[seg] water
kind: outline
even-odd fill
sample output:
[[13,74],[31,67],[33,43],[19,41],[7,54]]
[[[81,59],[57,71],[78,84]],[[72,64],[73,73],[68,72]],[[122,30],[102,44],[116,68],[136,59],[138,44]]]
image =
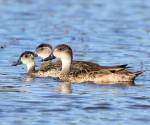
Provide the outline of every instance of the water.
[[[0,51],[1,55],[0,64],[0,121],[1,125],[55,125],[86,125],[104,125],[108,124],[115,125],[121,125],[126,124],[131,125],[135,124],[139,125],[146,124],[150,124],[150,81],[149,77],[150,73],[150,13],[150,4],[149,0],[97,0],[15,0],[0,0]],[[104,65],[127,64],[132,67],[132,70],[138,70],[142,69],[146,70],[143,76],[137,78],[134,86],[104,86],[89,84],[74,84],[70,86],[60,83],[57,79],[45,78],[37,78],[28,82],[25,80],[26,74],[25,66],[11,67],[12,62],[17,60],[18,56],[25,50],[34,50],[36,46],[43,42],[48,42],[54,46],[61,43],[67,43],[74,49],[74,58],[80,60],[89,60]],[[71,93],[64,93],[57,88],[64,88]],[[40,64],[40,59],[37,59],[37,64]]]

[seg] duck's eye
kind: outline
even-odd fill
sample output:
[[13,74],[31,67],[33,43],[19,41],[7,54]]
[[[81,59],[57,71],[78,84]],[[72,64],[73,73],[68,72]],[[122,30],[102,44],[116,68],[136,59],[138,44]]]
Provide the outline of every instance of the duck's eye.
[[27,55],[23,56],[26,58],[29,56]]
[[59,48],[60,52],[62,49],[63,48]]

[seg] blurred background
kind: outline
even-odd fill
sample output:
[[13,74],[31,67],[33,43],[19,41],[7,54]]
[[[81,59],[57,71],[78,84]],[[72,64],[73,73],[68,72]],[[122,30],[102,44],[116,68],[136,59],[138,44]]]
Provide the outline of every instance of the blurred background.
[[[42,125],[52,124],[71,125],[81,125],[90,124],[88,125],[125,124],[131,125],[135,124],[140,125],[147,123],[150,123],[150,96],[149,70],[150,68],[150,0],[0,0],[0,73],[0,121],[1,125],[17,125],[15,124],[24,125]],[[58,80],[47,78],[43,79],[37,78],[30,82],[26,82],[24,81],[26,70],[25,66],[11,67],[12,62],[17,60],[21,53],[26,50],[34,51],[36,46],[42,43],[48,43],[54,46],[58,44],[65,43],[71,46],[74,52],[74,59],[92,61],[103,65],[128,64],[133,68],[130,70],[138,70],[142,69],[146,70],[143,76],[137,78],[135,86],[102,86],[87,84],[76,84],[72,85],[72,93],[68,94],[63,94],[57,91],[57,87],[61,84]],[[40,65],[40,60],[36,59],[37,65]]]

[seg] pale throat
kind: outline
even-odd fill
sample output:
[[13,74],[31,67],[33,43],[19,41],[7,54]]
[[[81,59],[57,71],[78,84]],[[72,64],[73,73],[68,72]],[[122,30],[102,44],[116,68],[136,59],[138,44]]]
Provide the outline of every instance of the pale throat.
[[48,57],[49,57],[50,54],[44,54],[40,56],[42,57],[40,58],[44,59]]
[[70,56],[68,56],[64,58],[61,58],[62,64],[62,68],[61,72],[64,73],[69,73],[70,71],[72,60]]
[[35,70],[35,61],[33,61],[27,64],[27,72],[29,73]]

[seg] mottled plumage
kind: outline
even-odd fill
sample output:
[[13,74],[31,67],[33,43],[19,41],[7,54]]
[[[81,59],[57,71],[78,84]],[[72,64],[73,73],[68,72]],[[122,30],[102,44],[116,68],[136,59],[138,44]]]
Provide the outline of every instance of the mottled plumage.
[[[123,83],[124,85],[124,82],[133,82],[137,76],[141,74],[142,73],[141,71],[137,72],[132,72],[128,71],[126,67],[127,65],[116,66],[110,67],[104,66],[100,66],[97,64],[89,62],[79,61],[72,61],[73,57],[71,48],[67,45],[62,44],[57,46],[56,47],[53,52],[53,55],[57,58],[59,58],[62,62],[62,66],[60,74],[58,75],[61,80],[69,82],[81,83],[86,82],[91,82],[99,84],[106,84]],[[45,60],[47,60],[46,58]]]
[[[128,66],[126,65],[107,66],[101,66],[95,63],[84,61],[72,61],[71,67],[81,70],[86,69],[86,70],[101,69],[107,69],[111,71],[116,71],[125,69]],[[43,71],[47,72],[46,75],[48,72],[50,77],[52,75],[52,71],[53,71],[55,75],[56,72],[58,72],[57,75],[61,69],[61,61],[53,62],[52,63],[49,59],[48,61],[44,61],[41,63],[40,70]],[[35,53],[44,60],[45,58],[49,58],[52,53],[52,46],[48,44],[44,43],[40,44],[35,50]],[[71,53],[71,58],[73,58],[72,54],[72,50],[70,47],[69,49]]]
[[22,53],[19,58],[17,62],[13,64],[13,66],[22,65],[20,64],[25,64],[27,67],[27,75],[33,77],[49,77],[47,76],[57,77],[57,75],[60,70],[61,69],[56,70],[56,68],[52,68],[51,66],[51,70],[47,71],[47,72],[44,70],[36,70],[35,67],[35,59],[34,61],[35,54],[33,52],[29,51],[26,51]]

